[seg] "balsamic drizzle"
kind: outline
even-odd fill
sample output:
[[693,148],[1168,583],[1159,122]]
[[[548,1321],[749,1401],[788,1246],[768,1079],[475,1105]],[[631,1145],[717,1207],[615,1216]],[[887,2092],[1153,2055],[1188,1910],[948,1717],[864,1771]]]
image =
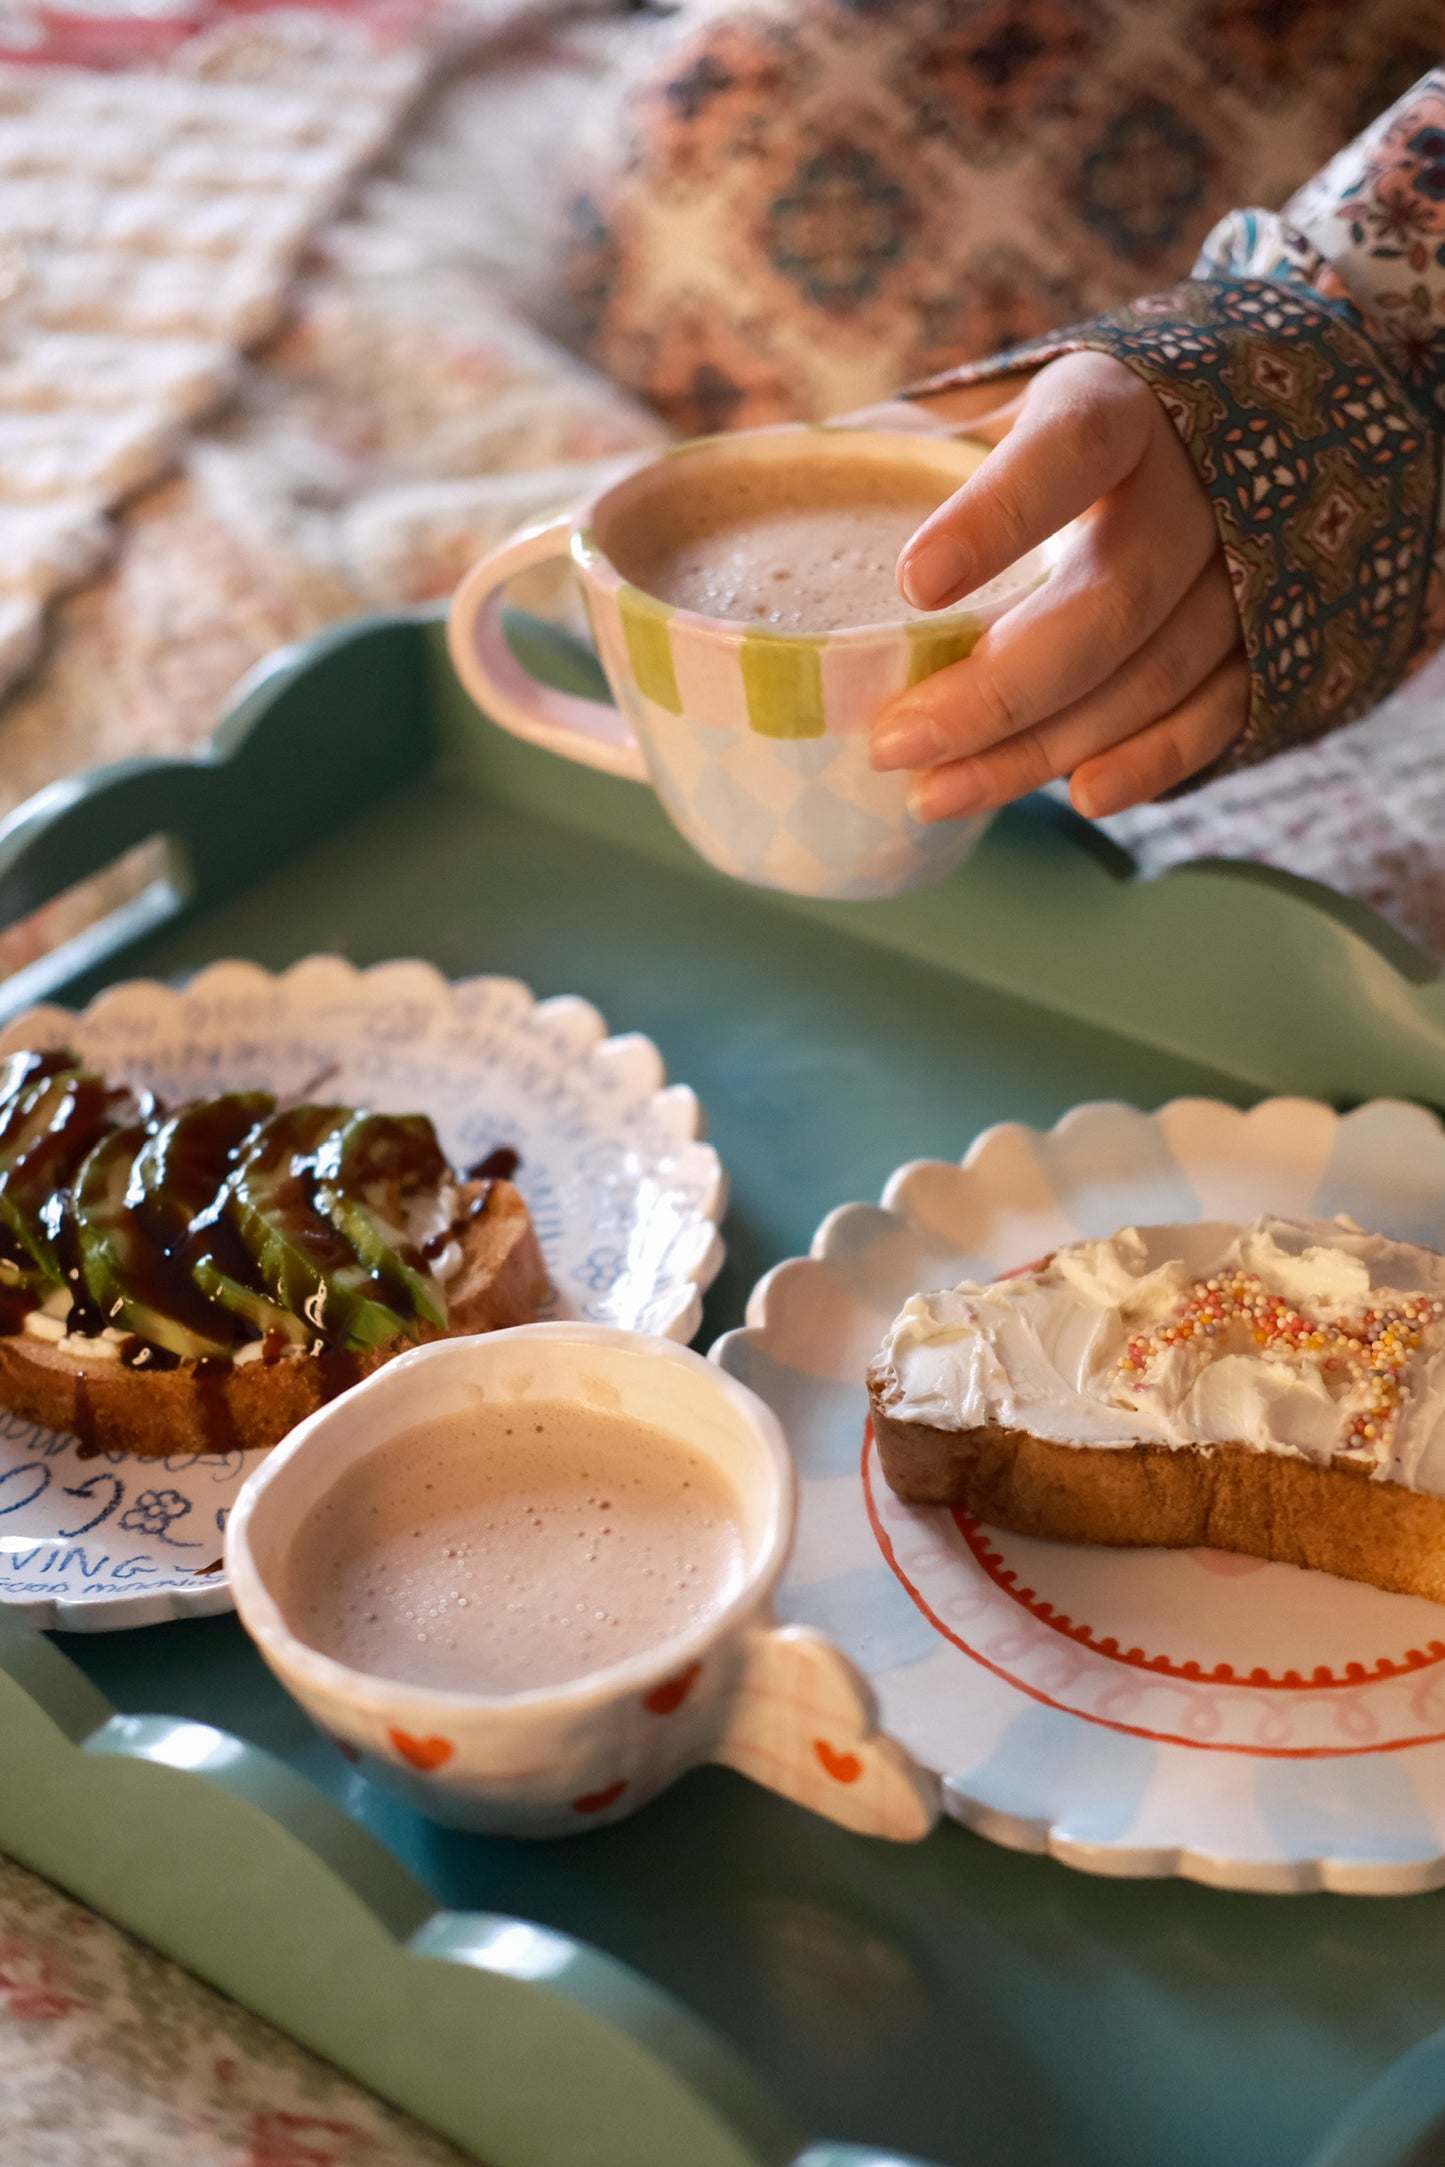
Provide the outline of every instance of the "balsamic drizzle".
[[[259,1341],[259,1366],[272,1367],[298,1344],[287,1330],[266,1323],[278,1307],[302,1315],[299,1293],[279,1293],[267,1250],[234,1214],[233,1186],[273,1134],[287,1138],[273,1191],[277,1240],[292,1243],[321,1278],[304,1305],[324,1398],[335,1397],[361,1375],[360,1357],[337,1340],[347,1331],[347,1305],[328,1301],[332,1273],[341,1273],[361,1295],[417,1323],[413,1299],[388,1255],[420,1273],[487,1207],[492,1179],[515,1170],[519,1155],[506,1146],[484,1161],[486,1186],[447,1230],[421,1246],[393,1240],[383,1218],[384,1243],[366,1261],[317,1206],[318,1154],[327,1137],[339,1135],[351,1157],[324,1169],[330,1195],[361,1202],[452,1178],[426,1116],[370,1116],[350,1109],[288,1106],[281,1115],[269,1094],[224,1094],[169,1113],[148,1091],[107,1086],[72,1053],[60,1049],[0,1060],[0,1260],[14,1269],[0,1280],[0,1335],[19,1334],[58,1273],[69,1303],[60,1324],[67,1337],[94,1338],[119,1323],[118,1361],[125,1370],[159,1374],[181,1367],[183,1357],[134,1327],[148,1308],[187,1338],[232,1348],[185,1361],[195,1376],[208,1446],[227,1451],[241,1440],[225,1390],[237,1347]],[[92,1372],[75,1372],[75,1433],[85,1456],[97,1449]],[[309,1115],[316,1142],[302,1140]]]
[[480,1194],[469,1201],[464,1210],[440,1232],[431,1236],[421,1247],[419,1254],[428,1263],[433,1262],[442,1255],[449,1246],[463,1236],[469,1224],[485,1215],[490,1203],[495,1184],[494,1180],[488,1179],[484,1183]]
[[484,1158],[469,1169],[467,1175],[468,1180],[511,1180],[521,1166],[521,1156],[518,1150],[508,1144],[496,1148]]

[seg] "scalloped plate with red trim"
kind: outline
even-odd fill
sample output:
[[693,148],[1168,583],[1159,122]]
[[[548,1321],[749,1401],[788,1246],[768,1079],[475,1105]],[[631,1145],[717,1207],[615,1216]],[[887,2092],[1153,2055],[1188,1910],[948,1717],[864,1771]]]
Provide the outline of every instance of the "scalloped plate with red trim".
[[778,1265],[754,1290],[744,1328],[720,1340],[713,1357],[775,1406],[790,1436],[801,1480],[800,1530],[779,1610],[834,1637],[873,1680],[884,1726],[942,1780],[948,1811],[989,1838],[1105,1875],[1186,1877],[1237,1890],[1409,1893],[1445,1883],[1445,1607],[1310,1572],[1213,1551],[1117,1550],[1047,1543],[980,1525],[960,1510],[904,1506],[882,1483],[868,1431],[863,1375],[889,1321],[910,1293],[1006,1272],[1065,1242],[1131,1224],[1345,1212],[1373,1230],[1445,1249],[1445,1133],[1435,1115],[1399,1101],[1375,1101],[1341,1117],[1320,1102],[1279,1098],[1243,1112],[1216,1101],[1178,1100],[1151,1115],[1113,1101],[1077,1107],[1046,1134],[1013,1123],[988,1130],[959,1164],[922,1160],[897,1171],[878,1206],[846,1204],[824,1220],[808,1257]]

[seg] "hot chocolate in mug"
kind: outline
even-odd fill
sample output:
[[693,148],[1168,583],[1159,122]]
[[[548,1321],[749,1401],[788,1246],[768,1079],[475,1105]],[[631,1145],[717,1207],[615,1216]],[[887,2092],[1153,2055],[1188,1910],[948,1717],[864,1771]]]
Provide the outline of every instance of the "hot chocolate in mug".
[[[479,1832],[520,1836],[573,1835],[624,1817],[696,1764],[718,1761],[858,1832],[912,1841],[926,1834],[938,1816],[937,1782],[876,1726],[872,1692],[846,1656],[815,1630],[776,1624],[771,1603],[794,1537],[795,1475],[780,1425],[764,1402],[704,1358],[661,1338],[579,1323],[548,1323],[436,1341],[400,1356],[298,1426],[249,1478],[226,1525],[226,1563],[240,1618],[275,1675],[348,1756],[435,1821]],[[373,1501],[388,1479],[380,1455],[420,1425],[466,1417],[480,1404],[526,1421],[556,1403],[619,1418],[619,1427],[656,1432],[710,1463],[737,1504],[739,1573],[723,1600],[634,1653],[546,1685],[499,1692],[406,1682],[355,1667],[305,1639],[291,1610],[295,1547],[337,1486],[375,1454]],[[507,1608],[506,1586],[474,1587],[471,1604]]]
[[[885,621],[800,631],[669,604],[628,577],[616,559],[651,518],[664,523],[688,495],[738,486],[778,497],[818,476],[832,495],[846,494],[850,478],[874,502],[895,477],[908,503],[939,504],[979,467],[987,447],[963,439],[828,426],[787,426],[682,443],[633,470],[574,512],[526,529],[487,555],[465,576],[450,607],[448,646],[461,682],[484,711],[514,734],[605,772],[651,784],[673,823],[706,860],[737,878],[812,896],[860,900],[893,895],[938,879],[962,861],[985,828],[989,816],[922,824],[908,812],[906,775],[875,772],[868,761],[868,724],[888,697],[968,654],[985,629],[1047,576],[1058,538],[949,610],[916,616],[890,597]],[[571,556],[615,705],[563,693],[530,676],[508,646],[501,617],[502,590],[515,575],[546,560]]]

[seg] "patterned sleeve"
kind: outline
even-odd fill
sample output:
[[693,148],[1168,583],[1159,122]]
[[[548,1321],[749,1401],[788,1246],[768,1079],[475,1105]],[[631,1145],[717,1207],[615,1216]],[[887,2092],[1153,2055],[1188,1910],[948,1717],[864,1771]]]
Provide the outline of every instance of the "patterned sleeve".
[[1377,703],[1423,655],[1445,640],[1445,541],[1440,484],[1445,415],[1445,68],[1429,74],[1276,213],[1234,211],[1209,236],[1193,277],[1170,291],[908,388],[908,397],[1009,372],[1085,347],[1111,352],[1150,384],[1179,431],[1213,506],[1238,605],[1251,676],[1249,720],[1236,744],[1195,783],[1263,759],[1354,720]]

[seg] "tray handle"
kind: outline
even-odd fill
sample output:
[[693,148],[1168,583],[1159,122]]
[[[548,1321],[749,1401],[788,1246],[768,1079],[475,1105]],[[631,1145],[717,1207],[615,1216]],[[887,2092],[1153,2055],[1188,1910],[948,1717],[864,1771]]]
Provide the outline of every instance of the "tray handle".
[[119,1713],[53,1642],[0,1605],[0,1840],[7,1851],[495,2167],[872,2167],[925,2167],[925,2163],[871,2147],[804,2143],[794,2117],[726,2042],[679,2001],[625,1964],[553,1928],[499,1915],[440,1911],[428,1889],[357,1821],[269,1753],[199,1720]]
[[0,930],[21,923],[149,845],[161,845],[153,876],[141,891],[0,983],[0,1021],[63,990],[68,1001],[95,991],[121,955],[188,914],[239,893],[430,766],[435,754],[430,701],[433,650],[421,616],[388,616],[343,625],[267,659],[246,681],[213,738],[190,757],[129,759],[57,782],[33,796],[0,825]]

